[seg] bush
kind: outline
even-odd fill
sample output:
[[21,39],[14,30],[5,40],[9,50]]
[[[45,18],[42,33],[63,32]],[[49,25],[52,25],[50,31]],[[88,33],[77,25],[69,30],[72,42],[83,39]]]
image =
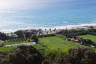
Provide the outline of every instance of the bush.
[[[22,46],[18,47],[15,51],[11,52],[10,51],[7,55],[6,53],[1,53],[0,51],[0,64],[96,64],[95,60],[96,62],[96,53],[90,49],[86,48],[80,48],[74,49],[70,49],[66,54],[59,50],[55,51],[52,51],[48,52],[48,54],[43,55],[42,56],[38,50],[31,46]],[[9,56],[8,58],[8,54],[9,54]]]
[[0,64],[9,64],[8,55],[8,53],[6,52],[0,52]]
[[[93,61],[96,61],[96,53],[91,50],[87,48],[80,48],[78,49],[72,49],[68,52],[66,60],[67,58],[68,60],[66,61],[68,61],[72,64],[96,64],[96,62]],[[66,62],[66,64],[67,64],[67,63]]]
[[38,41],[38,36],[37,35],[33,35],[32,38],[33,42],[34,42],[38,43],[39,39]]
[[34,47],[30,46],[21,46],[19,47],[13,52],[9,55],[9,60],[10,58],[9,62],[12,64],[41,64],[42,60],[42,57],[38,50],[37,51]]
[[63,64],[63,60],[65,56],[64,53],[58,50],[59,51],[52,51],[45,56],[43,62],[41,63],[46,64]]
[[87,48],[79,48],[77,49],[70,49],[68,53],[65,54],[65,53],[58,51],[52,52],[50,53],[46,56],[45,57],[44,61],[43,59],[43,64],[96,64],[95,60],[96,62],[96,53],[91,50]]
[[47,35],[41,35],[39,36],[40,38],[45,37],[57,36],[54,34],[49,34]]

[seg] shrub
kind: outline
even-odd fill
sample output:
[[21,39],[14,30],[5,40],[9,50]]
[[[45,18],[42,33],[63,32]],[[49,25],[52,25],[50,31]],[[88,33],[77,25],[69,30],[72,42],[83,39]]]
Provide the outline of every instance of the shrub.
[[42,57],[38,50],[37,51],[34,47],[30,46],[21,46],[19,47],[13,52],[9,55],[9,60],[10,58],[9,62],[12,64],[41,64],[42,60]]

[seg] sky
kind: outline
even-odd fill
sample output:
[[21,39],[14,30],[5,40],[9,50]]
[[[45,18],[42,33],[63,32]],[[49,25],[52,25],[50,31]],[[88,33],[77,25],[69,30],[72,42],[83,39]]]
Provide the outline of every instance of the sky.
[[12,31],[14,28],[14,30],[24,28],[34,28],[35,26],[50,25],[50,26],[52,25],[56,26],[54,25],[60,25],[77,24],[82,24],[87,23],[85,24],[92,23],[96,23],[96,0],[0,0],[0,31]]

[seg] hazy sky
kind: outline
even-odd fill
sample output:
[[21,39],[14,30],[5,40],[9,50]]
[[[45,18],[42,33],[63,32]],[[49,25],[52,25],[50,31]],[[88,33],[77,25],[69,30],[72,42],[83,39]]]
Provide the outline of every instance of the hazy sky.
[[54,22],[61,23],[59,22],[63,23],[61,22],[66,23],[77,23],[77,24],[81,22],[83,23],[84,22],[86,23],[91,22],[95,22],[96,20],[96,0],[0,0],[0,27],[1,31],[4,30],[8,29],[13,28],[13,27],[18,28],[17,25],[22,25],[22,28],[24,24],[25,26],[33,24],[45,23],[43,24],[50,23],[56,23]]

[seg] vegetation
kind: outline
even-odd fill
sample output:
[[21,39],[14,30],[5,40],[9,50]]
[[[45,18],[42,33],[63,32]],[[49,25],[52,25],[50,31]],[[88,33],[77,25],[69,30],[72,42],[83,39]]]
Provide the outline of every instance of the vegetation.
[[33,35],[32,38],[32,40],[38,44],[38,36],[37,35]]
[[[52,34],[47,34],[49,33],[42,35],[42,30],[23,30],[17,31],[13,34],[18,35],[14,37],[15,36],[7,36],[3,33],[0,33],[1,34],[0,37],[1,40],[4,40],[4,46],[2,47],[0,47],[0,64],[96,64],[96,48],[94,47],[91,47],[92,44],[96,42],[96,35],[95,37],[96,33],[96,30],[91,27],[93,29],[86,29],[88,30],[83,29],[75,30],[63,30],[55,34],[56,33]],[[11,47],[5,47],[5,45],[9,45],[14,44],[24,43],[25,42],[35,42],[38,44],[31,46],[27,46]],[[51,28],[49,31],[52,32]],[[89,45],[88,46],[84,45],[85,44]],[[81,44],[82,43],[83,41],[83,44]],[[95,46],[95,44],[93,45]]]
[[47,46],[45,47],[49,47],[47,48],[53,50],[58,50],[59,49],[65,52],[67,52],[69,49],[74,48],[86,48],[88,46],[84,46],[77,43],[75,43],[71,41],[66,40],[63,36],[63,38],[58,36],[53,36],[51,37],[41,38],[39,39],[41,43],[42,41],[42,43]]
[[12,51],[16,49],[16,47],[0,47],[0,52],[7,52],[5,53]]
[[96,36],[94,35],[82,35],[78,37],[81,37],[79,38],[89,39],[96,43]]
[[69,30],[65,29],[67,30],[62,30],[59,32],[57,33],[60,34],[67,36],[76,36],[83,35],[92,34],[96,34],[96,30],[94,29],[73,29]]
[[9,62],[12,64],[41,64],[42,63],[42,59],[43,59],[41,54],[39,53],[40,52],[33,47],[31,46],[21,46],[19,47],[9,55]]
[[3,52],[4,53],[0,52],[0,64],[96,64],[95,60],[96,62],[96,53],[92,50],[88,48],[78,48],[70,49],[66,54],[60,50],[50,51],[52,52],[50,52],[46,55],[41,54],[40,50],[38,50],[35,48],[31,46],[21,46],[17,48],[16,49],[16,50],[9,52],[7,54]]
[[7,53],[3,52],[4,53],[0,52],[0,64],[41,64],[42,62],[43,57],[42,56],[39,52],[39,51],[34,48],[35,47],[29,46],[21,46],[17,48],[15,49],[17,50],[15,50]]
[[96,53],[91,50],[87,48],[78,48],[76,49],[71,49],[67,52],[69,53],[64,54],[64,53],[59,51],[59,50],[54,52],[54,51],[50,53],[46,56],[45,57],[44,61],[43,59],[43,64],[96,64],[95,60],[96,62]]
[[8,39],[8,38],[5,33],[1,33],[0,31],[0,40],[4,40]]
[[19,41],[21,40],[17,41],[13,41],[7,40],[4,42],[4,45],[16,44],[23,43],[27,41],[21,41],[23,40]]

